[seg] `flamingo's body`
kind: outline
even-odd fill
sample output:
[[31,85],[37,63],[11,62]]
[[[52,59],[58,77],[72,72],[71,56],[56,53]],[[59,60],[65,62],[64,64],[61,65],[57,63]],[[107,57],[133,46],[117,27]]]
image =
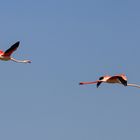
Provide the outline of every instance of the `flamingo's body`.
[[31,63],[31,61],[29,60],[18,60],[11,57],[12,53],[19,47],[20,42],[19,41],[14,44],[8,49],[4,52],[1,50],[0,51],[0,60],[6,61],[11,60],[15,62],[24,63]]
[[131,86],[140,88],[140,86],[135,84],[129,84],[127,83],[127,79],[126,75],[122,74],[118,74],[120,75],[108,76],[103,76],[99,78],[99,80],[92,82],[82,82],[78,83],[81,85],[88,84],[97,84],[97,89],[99,87],[102,82],[107,83],[113,83],[111,84],[116,83],[121,84],[125,86]]

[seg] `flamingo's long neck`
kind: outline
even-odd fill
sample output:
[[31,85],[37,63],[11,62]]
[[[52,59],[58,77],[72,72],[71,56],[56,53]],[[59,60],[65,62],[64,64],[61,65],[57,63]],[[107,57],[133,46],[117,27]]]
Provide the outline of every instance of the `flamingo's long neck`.
[[101,81],[99,81],[98,79],[98,81],[90,82],[82,82],[78,83],[81,85],[88,84],[95,84]]

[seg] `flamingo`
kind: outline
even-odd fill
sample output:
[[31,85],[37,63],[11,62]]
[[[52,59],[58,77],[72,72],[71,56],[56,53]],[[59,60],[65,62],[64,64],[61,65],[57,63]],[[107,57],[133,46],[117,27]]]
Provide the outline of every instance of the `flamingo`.
[[18,41],[14,44],[8,49],[4,52],[1,50],[0,51],[0,60],[6,61],[11,60],[15,62],[22,63],[31,63],[31,61],[29,60],[18,60],[12,57],[11,56],[14,51],[19,47],[20,42]]
[[112,83],[110,84],[116,83],[121,84],[125,86],[130,86],[140,88],[140,85],[134,84],[128,84],[127,82],[127,78],[125,74],[119,74],[117,75],[111,76],[105,75],[107,76],[101,76],[99,79],[99,80],[92,82],[82,82],[78,83],[81,85],[90,84],[97,84],[97,89],[99,87],[101,83]]

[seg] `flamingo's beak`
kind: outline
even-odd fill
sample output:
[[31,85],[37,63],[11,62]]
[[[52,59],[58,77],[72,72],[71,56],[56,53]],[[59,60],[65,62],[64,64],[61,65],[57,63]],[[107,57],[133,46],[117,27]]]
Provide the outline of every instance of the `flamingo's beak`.
[[81,82],[80,81],[79,85],[83,85],[85,83]]

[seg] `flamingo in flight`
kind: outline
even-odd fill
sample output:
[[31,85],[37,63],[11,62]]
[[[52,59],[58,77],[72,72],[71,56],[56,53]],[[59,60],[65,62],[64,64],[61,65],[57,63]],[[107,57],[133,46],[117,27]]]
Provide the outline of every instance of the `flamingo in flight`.
[[90,84],[97,84],[97,89],[99,87],[101,83],[112,83],[110,84],[116,83],[121,84],[125,86],[131,86],[135,87],[140,88],[140,86],[135,84],[129,84],[127,83],[127,79],[126,75],[122,74],[118,74],[118,75],[111,76],[105,75],[107,76],[101,76],[99,79],[99,80],[92,82],[82,82],[78,83],[81,85]]
[[11,56],[14,51],[16,51],[16,50],[19,46],[20,42],[19,41],[14,44],[8,49],[4,52],[1,50],[0,51],[0,60],[6,61],[11,60],[15,62],[22,63],[31,63],[31,61],[29,60],[18,60],[12,57]]

